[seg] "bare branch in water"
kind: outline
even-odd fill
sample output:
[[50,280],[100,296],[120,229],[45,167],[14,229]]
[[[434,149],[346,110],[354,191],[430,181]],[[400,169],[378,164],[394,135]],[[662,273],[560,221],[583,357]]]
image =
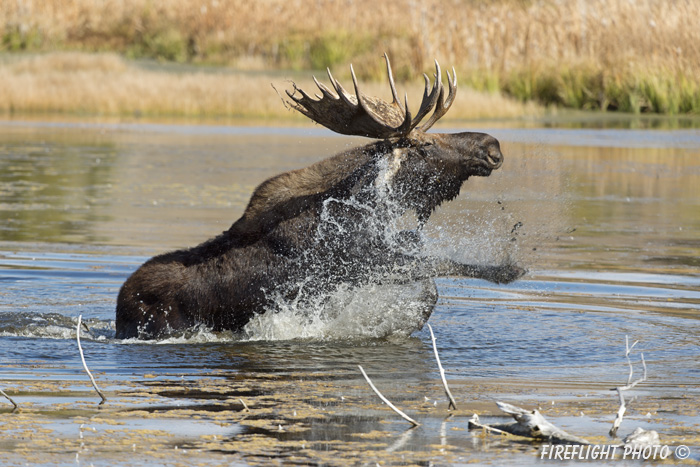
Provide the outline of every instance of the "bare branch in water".
[[493,425],[486,425],[479,422],[478,416],[474,415],[469,422],[469,429],[479,428],[501,434],[506,433],[513,435],[559,443],[588,445],[590,442],[582,438],[572,435],[557,427],[548,421],[536,410],[528,410],[509,404],[501,402],[496,402],[500,410],[512,416],[515,420],[515,422]]
[[[482,424],[476,414],[469,420],[469,429],[481,429],[500,434],[506,433],[524,437],[548,441],[554,443],[577,444],[587,445],[591,443],[585,439],[569,434],[550,423],[536,410],[530,411],[507,403],[497,402],[498,407],[504,412],[512,416],[516,422],[491,425]],[[640,383],[647,380],[647,370],[643,353],[640,353],[643,370],[643,376],[633,381],[634,370],[629,356],[631,351],[639,341],[635,341],[630,347],[628,338],[626,335],[626,356],[630,371],[626,385],[611,389],[617,391],[620,401],[620,407],[610,432],[610,436],[615,436],[625,413],[626,407],[623,392],[633,388]],[[619,446],[625,446],[629,445],[640,446],[659,445],[659,434],[653,430],[647,431],[639,428],[627,436]]]
[[627,335],[625,336],[626,350],[625,357],[626,357],[629,368],[629,372],[627,384],[631,384],[634,372],[634,371],[629,355],[632,350],[636,345],[639,341],[637,340],[631,345],[633,346],[629,346],[629,340]]
[[17,403],[8,395],[1,389],[0,390],[0,394],[3,396],[14,406],[13,411],[14,412],[19,411],[19,407]]
[[421,425],[392,404],[389,400],[384,397],[374,385],[362,367],[363,366],[358,365],[358,367],[362,373],[371,388],[383,402],[389,406],[393,410],[403,418],[407,421],[411,423],[415,426]]
[[448,410],[452,409],[456,410],[457,409],[455,401],[451,393],[446,380],[445,376],[445,372],[442,366],[439,356],[436,344],[436,340],[431,325],[427,324],[431,336],[434,353],[437,363],[442,381],[446,394],[449,400]]
[[625,337],[626,349],[625,355],[630,370],[628,378],[627,385],[615,388],[613,390],[617,391],[619,397],[620,405],[612,427],[609,432],[609,436],[616,436],[618,430],[626,411],[626,403],[622,392],[631,389],[640,383],[646,381],[647,377],[647,369],[643,353],[640,353],[641,360],[643,367],[643,376],[635,381],[632,381],[634,370],[629,356],[631,351],[638,342],[637,340],[630,347],[628,336]]
[[77,343],[79,350],[83,366],[91,381],[94,388],[101,398],[102,399],[99,405],[101,405],[105,403],[107,399],[102,392],[98,387],[93,376],[89,370],[85,360],[83,352],[80,341],[81,324],[82,320],[82,315],[79,315],[77,327]]
[[250,412],[250,410],[249,408],[243,400],[242,398],[239,398],[239,400],[243,406],[244,409],[243,410],[247,412]]

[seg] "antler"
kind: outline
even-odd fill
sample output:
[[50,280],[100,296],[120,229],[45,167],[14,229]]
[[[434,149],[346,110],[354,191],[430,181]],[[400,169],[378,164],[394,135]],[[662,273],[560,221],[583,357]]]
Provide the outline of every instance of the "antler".
[[[405,105],[400,104],[388,56],[384,54],[393,99],[391,103],[378,98],[364,95],[360,91],[352,64],[351,73],[355,90],[355,96],[348,93],[327,69],[334,92],[314,77],[314,81],[323,95],[316,94],[317,99],[312,98],[293,83],[294,89],[292,93],[286,91],[293,102],[288,102],[291,106],[312,120],[338,133],[349,135],[356,135],[382,139],[406,136],[417,127],[420,122],[431,110],[435,109],[431,118],[417,130],[425,132],[440,118],[446,113],[454,100],[456,89],[456,74],[453,67],[454,82],[448,71],[449,91],[447,102],[444,98],[444,89],[441,82],[441,70],[436,60],[435,82],[431,90],[429,77],[424,74],[425,88],[420,108],[414,119],[408,107],[407,95],[404,99]],[[294,96],[298,91],[301,97]]]
[[431,128],[441,117],[445,115],[453,103],[456,95],[457,83],[456,72],[453,66],[451,77],[449,71],[447,71],[449,93],[447,98],[445,101],[444,93],[444,89],[441,84],[439,94],[433,115],[431,117],[426,123],[422,125],[419,129],[424,132]]

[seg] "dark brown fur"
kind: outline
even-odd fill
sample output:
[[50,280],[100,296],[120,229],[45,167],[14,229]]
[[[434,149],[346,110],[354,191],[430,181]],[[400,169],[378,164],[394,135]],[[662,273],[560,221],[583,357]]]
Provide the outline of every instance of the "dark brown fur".
[[[118,294],[116,316],[116,338],[154,338],[201,324],[216,330],[240,330],[255,314],[266,311],[274,294],[292,297],[299,290],[288,286],[315,272],[319,294],[343,282],[356,284],[388,276],[416,280],[445,275],[481,277],[499,282],[511,281],[523,273],[516,267],[488,267],[465,265],[444,259],[416,257],[400,251],[366,228],[368,222],[382,222],[382,216],[387,215],[387,203],[400,206],[400,210],[413,209],[424,223],[438,205],[457,196],[463,182],[471,175],[486,176],[501,165],[502,157],[497,140],[488,135],[475,133],[420,135],[381,141],[336,155],[304,168],[273,177],[256,188],[244,213],[225,233],[194,248],[167,253],[150,259],[128,278]],[[332,211],[343,231],[322,224],[321,213]],[[372,210],[374,219],[368,219],[366,210],[358,210],[341,202],[356,199]],[[386,182],[392,189],[387,197],[378,196],[378,184]]]
[[[349,95],[328,71],[333,90],[317,82],[321,95],[317,101],[295,86],[288,105],[337,133],[373,137],[383,140],[333,156],[310,166],[273,177],[257,187],[242,217],[226,232],[194,248],[157,256],[146,262],[125,282],[118,295],[116,315],[116,337],[153,338],[201,324],[216,330],[241,330],[254,314],[268,311],[275,300],[300,300],[324,297],[340,285],[387,281],[398,282],[425,280],[442,275],[460,275],[507,283],[524,272],[515,266],[475,266],[420,255],[420,232],[393,232],[386,227],[406,210],[415,211],[421,227],[439,204],[457,197],[463,183],[471,176],[487,176],[503,163],[498,141],[489,135],[477,133],[433,134],[425,133],[452,106],[457,90],[456,74],[448,75],[448,91],[442,86],[440,68],[436,61],[435,83],[430,88],[428,76],[421,106],[414,117],[399,100],[387,56],[387,71],[393,98],[391,103],[361,94],[353,71],[354,96]],[[432,111],[432,116],[420,126],[422,120]],[[429,294],[434,305],[435,294]]]

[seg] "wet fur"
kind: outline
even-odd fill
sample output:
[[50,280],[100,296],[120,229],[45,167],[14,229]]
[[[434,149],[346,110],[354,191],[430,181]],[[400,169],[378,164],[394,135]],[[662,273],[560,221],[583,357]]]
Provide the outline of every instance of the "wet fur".
[[328,200],[358,199],[371,208],[379,223],[386,211],[376,192],[381,162],[388,157],[390,170],[384,174],[392,199],[404,209],[413,209],[424,223],[436,207],[458,195],[463,182],[473,175],[490,175],[486,155],[501,157],[497,140],[487,135],[475,132],[449,135],[430,135],[381,141],[338,154],[307,167],[273,177],[256,188],[244,213],[226,232],[196,247],[167,253],[150,259],[129,277],[119,292],[116,313],[116,338],[153,338],[202,324],[217,330],[240,330],[254,315],[265,311],[274,293],[293,294],[295,290],[284,285],[299,281],[312,271],[320,271],[316,285],[320,293],[342,282],[357,283],[399,271],[404,280],[419,280],[449,274],[469,275],[502,282],[512,280],[523,272],[516,269],[462,265],[447,260],[418,258],[396,251],[382,239],[362,229],[368,213],[337,204],[335,215],[347,230],[342,236],[330,229],[328,241],[318,242],[320,217]]

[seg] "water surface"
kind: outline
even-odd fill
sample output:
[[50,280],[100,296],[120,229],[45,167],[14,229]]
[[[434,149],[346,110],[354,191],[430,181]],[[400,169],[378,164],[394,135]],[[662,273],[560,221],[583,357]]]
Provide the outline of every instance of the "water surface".
[[[172,125],[2,122],[0,126],[0,356],[0,386],[26,409],[18,416],[7,403],[0,414],[9,434],[0,446],[11,462],[59,463],[94,462],[158,464],[164,454],[173,462],[231,463],[290,462],[333,464],[355,459],[370,462],[501,462],[504,457],[522,464],[537,463],[536,448],[467,432],[468,414],[497,415],[494,399],[535,406],[576,434],[604,442],[618,404],[610,388],[626,383],[625,337],[638,342],[631,357],[640,376],[640,351],[644,353],[649,377],[633,393],[638,397],[620,431],[624,435],[638,426],[657,429],[669,444],[697,438],[700,377],[700,234],[700,132],[693,130],[555,129],[484,129],[501,140],[506,163],[489,177],[468,180],[459,199],[440,208],[425,229],[435,251],[459,260],[492,263],[511,257],[531,271],[523,280],[503,286],[466,278],[439,278],[440,300],[431,318],[447,375],[464,410],[448,420],[427,329],[408,336],[358,337],[358,318],[350,314],[334,335],[277,317],[267,323],[266,334],[247,341],[201,331],[153,343],[114,340],[114,304],[120,284],[148,257],[171,249],[195,245],[225,230],[240,216],[254,187],[269,176],[308,164],[364,141],[331,135],[321,128],[305,129]],[[91,329],[82,338],[87,360],[111,399],[101,410],[96,407],[75,346],[75,326],[81,313]],[[405,432],[405,423],[377,402],[356,368],[359,362],[389,397],[425,422],[419,431]],[[359,307],[378,307],[377,295],[364,295]],[[250,402],[252,414],[242,412],[241,400]],[[117,453],[130,451],[135,457],[127,461]]]

